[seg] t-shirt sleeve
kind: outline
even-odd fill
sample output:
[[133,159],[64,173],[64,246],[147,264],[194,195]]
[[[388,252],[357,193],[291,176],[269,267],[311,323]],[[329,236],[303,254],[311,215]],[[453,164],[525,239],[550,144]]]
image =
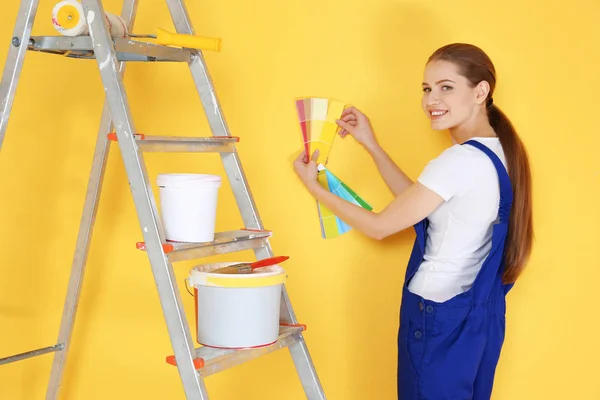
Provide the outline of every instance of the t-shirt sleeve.
[[472,180],[473,170],[468,151],[462,145],[454,145],[446,150],[437,157],[428,163],[417,180],[419,182],[442,197],[446,201],[450,200],[453,196],[463,194]]

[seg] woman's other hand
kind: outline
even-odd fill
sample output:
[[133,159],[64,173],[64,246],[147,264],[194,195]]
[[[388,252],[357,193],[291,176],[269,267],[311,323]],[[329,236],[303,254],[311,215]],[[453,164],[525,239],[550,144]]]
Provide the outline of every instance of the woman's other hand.
[[316,150],[313,154],[311,160],[308,160],[304,151],[298,156],[293,165],[295,171],[297,175],[310,192],[313,193],[316,186],[318,186],[317,176],[318,172],[316,163],[317,157],[318,159],[319,150]]
[[341,128],[339,135],[343,138],[350,134],[364,147],[368,150],[371,151],[377,148],[378,144],[376,139],[368,117],[353,106],[344,110],[340,119],[336,121]]

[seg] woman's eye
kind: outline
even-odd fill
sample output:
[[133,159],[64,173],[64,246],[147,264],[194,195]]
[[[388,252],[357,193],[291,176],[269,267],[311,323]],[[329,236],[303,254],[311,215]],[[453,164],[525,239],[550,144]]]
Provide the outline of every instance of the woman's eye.
[[428,88],[423,88],[423,90],[422,88],[423,92],[428,92],[432,89]]
[[451,90],[452,88],[453,87],[449,86],[446,85],[442,87],[442,90]]

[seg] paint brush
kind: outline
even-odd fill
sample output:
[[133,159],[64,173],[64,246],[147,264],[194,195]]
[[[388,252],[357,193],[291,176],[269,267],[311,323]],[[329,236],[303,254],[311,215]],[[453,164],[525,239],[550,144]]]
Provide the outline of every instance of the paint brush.
[[210,271],[211,273],[232,274],[246,274],[250,273],[255,269],[264,267],[274,265],[289,259],[289,256],[278,256],[260,260],[250,263],[241,263],[235,264],[225,267]]

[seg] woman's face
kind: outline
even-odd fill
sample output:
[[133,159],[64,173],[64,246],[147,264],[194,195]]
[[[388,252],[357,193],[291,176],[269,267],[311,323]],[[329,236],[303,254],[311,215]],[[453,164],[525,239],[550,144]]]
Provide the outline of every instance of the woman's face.
[[458,69],[455,64],[447,61],[440,60],[428,63],[424,72],[422,106],[426,114],[430,118],[432,129],[437,130],[450,129],[463,124],[472,119],[480,108],[487,95],[486,88],[479,85],[473,87],[465,77],[459,74]]

